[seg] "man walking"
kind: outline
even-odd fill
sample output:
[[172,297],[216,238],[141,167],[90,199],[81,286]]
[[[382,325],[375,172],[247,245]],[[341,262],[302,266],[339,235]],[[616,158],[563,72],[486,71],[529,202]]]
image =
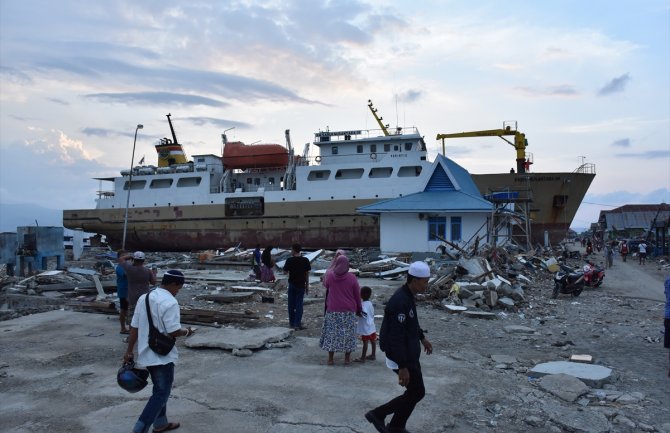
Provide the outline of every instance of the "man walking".
[[[425,338],[423,330],[419,326],[414,295],[426,291],[430,274],[430,268],[426,263],[418,261],[411,264],[408,273],[406,284],[397,290],[387,303],[380,331],[380,349],[386,353],[386,363],[398,376],[399,385],[406,388],[405,392],[401,395],[365,414],[366,419],[381,433],[408,433],[405,426],[416,405],[425,396],[425,389],[419,360],[421,352],[421,344],[426,354],[432,354],[432,344]],[[384,421],[389,414],[393,414],[389,424],[385,426]]]
[[310,261],[306,258],[301,256],[301,245],[295,242],[292,246],[292,256],[286,260],[283,270],[289,273],[288,282],[288,304],[289,326],[295,330],[300,330],[307,329],[302,325],[303,305],[304,294],[308,294],[309,284],[309,272],[311,269]]
[[145,254],[140,251],[136,251],[132,257],[132,264],[125,260],[118,262],[125,272],[128,283],[128,313],[130,318],[133,317],[135,306],[140,296],[148,292],[151,286],[156,284],[156,271],[148,269],[144,266],[145,258]]
[[[670,349],[670,276],[665,280],[664,287],[664,291],[666,300],[665,304],[664,315],[664,346],[666,349]],[[670,368],[668,371],[668,376],[670,379]],[[670,350],[669,352],[669,362],[670,360]]]
[[644,265],[646,264],[647,246],[645,242],[641,241],[638,246],[639,254],[639,263],[640,265]]
[[184,284],[184,274],[177,270],[169,270],[163,276],[160,286],[139,298],[138,303],[140,307],[136,309],[132,319],[127,350],[124,356],[125,363],[134,358],[133,350],[137,342],[138,349],[137,364],[146,367],[150,374],[153,385],[153,392],[132,431],[134,433],[147,433],[153,424],[153,432],[158,433],[176,429],[181,425],[176,422],[168,422],[166,411],[166,406],[171,390],[174,377],[174,363],[178,358],[178,352],[176,346],[165,356],[160,355],[152,350],[149,346],[149,325],[145,298],[149,296],[149,307],[153,324],[161,333],[170,335],[174,338],[181,336],[187,337],[194,332],[190,327],[186,329],[181,329],[179,305],[175,297]]

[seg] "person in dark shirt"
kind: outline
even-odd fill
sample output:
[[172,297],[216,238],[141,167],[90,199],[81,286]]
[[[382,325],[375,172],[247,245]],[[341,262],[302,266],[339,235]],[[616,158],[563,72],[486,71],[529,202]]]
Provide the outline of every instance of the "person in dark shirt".
[[[406,284],[397,290],[387,303],[380,331],[380,349],[386,353],[386,363],[398,376],[398,383],[407,389],[403,394],[380,406],[366,413],[365,418],[381,433],[407,433],[405,426],[416,405],[425,396],[425,389],[419,360],[421,352],[421,344],[427,354],[432,354],[432,345],[425,337],[423,330],[419,326],[415,302],[415,295],[426,290],[430,276],[430,269],[425,262],[415,262],[410,265]],[[389,414],[394,414],[389,424],[385,426],[384,421]]]
[[309,272],[311,269],[310,261],[306,258],[301,256],[301,245],[295,242],[292,246],[292,256],[286,260],[283,270],[289,274],[288,283],[288,304],[289,326],[295,330],[302,330],[306,328],[302,325],[303,305],[304,294],[308,294],[309,286]]
[[129,334],[129,330],[126,325],[128,309],[128,283],[126,274],[123,268],[120,264],[126,261],[128,257],[125,250],[119,250],[117,253],[117,260],[119,264],[115,267],[117,294],[118,299],[119,297],[119,318],[121,329],[119,334]]
[[132,256],[132,264],[127,261],[120,262],[119,264],[125,272],[128,283],[128,318],[132,320],[136,304],[140,296],[148,292],[151,288],[151,286],[156,284],[156,269],[150,269],[144,266],[145,260],[145,254],[140,251],[136,251]]

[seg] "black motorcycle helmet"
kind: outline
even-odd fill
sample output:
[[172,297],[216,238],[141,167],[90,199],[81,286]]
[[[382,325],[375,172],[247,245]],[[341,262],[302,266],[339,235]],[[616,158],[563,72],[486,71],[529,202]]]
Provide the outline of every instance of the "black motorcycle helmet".
[[148,384],[147,380],[149,376],[148,370],[134,368],[134,361],[130,360],[124,364],[118,371],[117,376],[117,382],[120,387],[131,393],[135,393],[143,389]]

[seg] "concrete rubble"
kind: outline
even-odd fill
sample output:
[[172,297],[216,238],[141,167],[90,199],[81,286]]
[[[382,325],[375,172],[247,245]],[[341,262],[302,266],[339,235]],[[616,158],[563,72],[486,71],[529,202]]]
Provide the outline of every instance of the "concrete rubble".
[[[481,244],[476,252],[464,247],[444,254],[401,254],[392,257],[381,255],[378,249],[347,250],[353,272],[372,286],[378,329],[385,301],[403,281],[412,260],[425,260],[433,269],[427,292],[417,298],[423,326],[427,310],[437,318],[426,334],[432,340],[448,342],[435,351],[445,359],[422,358],[430,388],[427,402],[435,399],[440,389],[452,384],[453,404],[434,403],[429,420],[437,423],[429,433],[485,431],[571,432],[670,432],[670,426],[647,416],[649,407],[654,413],[665,413],[657,393],[642,392],[643,378],[638,388],[626,381],[629,373],[611,361],[603,363],[598,347],[610,338],[610,328],[620,326],[625,336],[636,325],[603,315],[588,321],[588,333],[579,339],[565,317],[570,308],[579,308],[583,298],[560,297],[553,301],[549,296],[557,263],[578,267],[582,260],[563,256],[564,247],[537,247],[527,252],[513,244],[494,248]],[[210,364],[218,357],[228,362],[246,363],[261,372],[273,355],[290,358],[290,366],[305,359],[317,365],[320,354],[317,344],[325,292],[320,281],[334,256],[335,251],[319,250],[309,253],[313,271],[310,278],[310,295],[305,300],[307,332],[286,329],[286,280],[279,267],[274,270],[278,280],[267,284],[256,280],[251,272],[252,250],[238,246],[224,250],[191,253],[147,253],[147,266],[157,265],[160,275],[171,267],[184,270],[187,281],[179,295],[182,322],[198,327],[198,332],[181,343],[184,349],[194,352],[184,357],[200,368],[202,362],[187,359],[204,356]],[[0,320],[14,319],[51,309],[117,315],[113,254],[107,250],[90,250],[65,270],[51,270],[25,278],[3,276],[0,281]],[[366,422],[352,426],[331,425],[314,408],[281,416],[273,425],[248,431],[284,432],[369,431]],[[290,250],[276,249],[272,253],[278,265],[290,256]],[[656,348],[661,340],[649,329],[648,344]],[[319,380],[306,387],[318,388],[323,379],[320,371],[309,371]],[[366,389],[366,397],[375,401],[384,399],[372,389]],[[605,299],[611,304],[626,309],[626,302],[612,297]],[[489,385],[469,390],[470,385],[485,377]],[[481,339],[461,348],[463,340],[474,335]],[[103,334],[93,327],[86,331],[88,338]],[[658,259],[659,269],[669,266],[666,259]],[[0,363],[0,380],[9,364]],[[460,407],[455,401],[468,401]]]

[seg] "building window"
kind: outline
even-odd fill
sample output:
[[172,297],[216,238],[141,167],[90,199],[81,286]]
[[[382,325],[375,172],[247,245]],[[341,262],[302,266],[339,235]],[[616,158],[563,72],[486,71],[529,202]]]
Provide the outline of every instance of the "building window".
[[430,217],[428,220],[428,226],[429,230],[428,239],[430,241],[439,241],[441,240],[437,237],[446,238],[446,219],[443,217]]
[[454,242],[460,242],[462,239],[462,221],[461,217],[452,217],[450,218],[451,222],[451,241]]

